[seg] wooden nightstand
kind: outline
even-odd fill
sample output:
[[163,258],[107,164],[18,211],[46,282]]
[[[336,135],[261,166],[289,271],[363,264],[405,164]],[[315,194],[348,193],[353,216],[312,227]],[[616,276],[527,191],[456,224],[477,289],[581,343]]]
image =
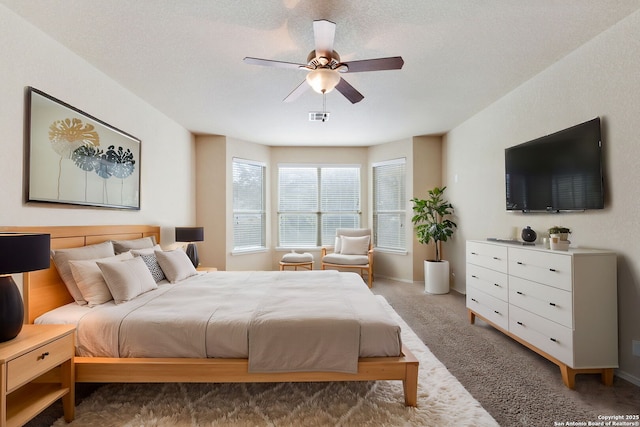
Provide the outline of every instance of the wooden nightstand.
[[75,377],[74,366],[75,342],[75,327],[71,325],[24,325],[19,335],[14,339],[0,344],[0,427],[21,426],[62,397],[65,421],[73,421],[75,408]]
[[198,266],[196,270],[202,272],[213,272],[217,271],[217,268],[213,267],[210,267]]

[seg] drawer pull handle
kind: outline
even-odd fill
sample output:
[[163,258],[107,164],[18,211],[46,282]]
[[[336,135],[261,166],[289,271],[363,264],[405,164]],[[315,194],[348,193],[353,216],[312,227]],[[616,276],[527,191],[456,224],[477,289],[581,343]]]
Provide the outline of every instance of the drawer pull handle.
[[496,260],[500,260],[500,258],[499,257],[495,257],[494,255],[493,259]]
[[477,253],[473,252],[471,252],[471,255],[477,255]]
[[494,283],[494,286],[499,287],[500,287],[500,285],[496,283]]
[[557,305],[555,303],[551,302],[550,301],[549,305],[554,307]]
[[471,275],[472,278],[477,278],[475,279],[479,278],[475,275]]
[[554,338],[550,338],[551,341],[556,342],[558,341]]
[[522,322],[518,321],[517,320],[517,324],[521,326],[524,326]]
[[41,360],[45,359],[45,357],[49,356],[50,353],[49,352],[45,352],[41,354],[37,359],[37,360]]
[[558,271],[557,270],[553,268],[549,268],[549,271],[554,272]]
[[500,314],[500,312],[496,310],[494,310],[494,313],[498,314],[499,316]]
[[477,303],[477,300],[475,298],[471,298],[471,300]]
[[515,292],[519,295],[524,295],[522,292],[518,291]]
[[525,265],[521,262],[519,261],[515,262],[519,265]]

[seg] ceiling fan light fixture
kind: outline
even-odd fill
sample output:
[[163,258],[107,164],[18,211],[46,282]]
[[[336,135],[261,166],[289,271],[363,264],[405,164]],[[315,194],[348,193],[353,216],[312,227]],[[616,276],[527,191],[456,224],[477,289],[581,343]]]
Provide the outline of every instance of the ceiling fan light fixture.
[[326,68],[319,68],[309,72],[306,77],[308,84],[318,93],[328,93],[332,91],[340,81],[341,78],[337,71]]

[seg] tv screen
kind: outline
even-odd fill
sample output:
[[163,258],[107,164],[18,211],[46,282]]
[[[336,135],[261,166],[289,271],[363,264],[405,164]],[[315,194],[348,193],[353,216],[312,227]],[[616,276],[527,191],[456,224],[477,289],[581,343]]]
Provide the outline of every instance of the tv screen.
[[576,211],[604,208],[600,118],[596,118],[579,125],[506,149],[505,154],[506,210],[527,212],[538,211],[556,212],[563,211]]

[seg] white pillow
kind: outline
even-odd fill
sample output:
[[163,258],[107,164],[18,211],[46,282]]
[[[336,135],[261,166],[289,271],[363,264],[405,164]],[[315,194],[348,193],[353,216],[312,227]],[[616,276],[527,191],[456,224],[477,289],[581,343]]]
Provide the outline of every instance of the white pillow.
[[152,247],[139,249],[133,249],[130,251],[134,256],[155,254],[153,253],[157,250],[161,252],[162,250],[161,246],[156,244]]
[[155,251],[157,261],[169,282],[175,283],[197,274],[197,271],[186,254],[182,249],[176,249],[171,251]]
[[131,259],[119,262],[96,262],[102,273],[116,305],[130,300],[144,293],[157,288],[157,285],[143,260],[137,256]]
[[112,243],[116,254],[124,253],[130,250],[135,249],[152,248],[156,243],[154,236],[128,240],[113,240]]
[[72,248],[67,248],[51,250],[51,255],[60,276],[64,282],[69,292],[77,303],[81,305],[86,305],[87,303],[83,298],[82,294],[75,281],[69,265],[69,260],[85,260],[111,257],[115,255],[112,243],[109,240],[103,243]]
[[353,237],[347,236],[341,236],[341,249],[340,253],[346,255],[365,255],[368,253],[370,236]]
[[132,259],[133,255],[129,252],[125,252],[116,256],[91,260],[70,260],[69,265],[74,279],[84,299],[88,303],[89,307],[93,307],[97,305],[102,304],[113,299],[113,298],[101,271],[96,262],[119,262],[128,259]]
[[341,251],[341,237],[343,236],[336,236],[335,240],[334,249],[334,253],[340,253]]

